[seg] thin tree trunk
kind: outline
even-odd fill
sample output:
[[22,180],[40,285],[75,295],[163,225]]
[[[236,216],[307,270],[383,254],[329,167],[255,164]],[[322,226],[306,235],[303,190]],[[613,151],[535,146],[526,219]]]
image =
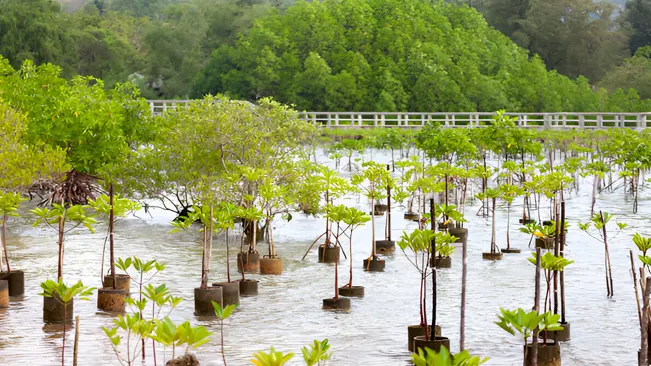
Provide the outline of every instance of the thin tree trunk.
[[7,212],[3,214],[3,219],[0,238],[2,242],[2,246],[4,251],[4,255],[7,269],[7,272],[10,273],[11,271],[8,256],[7,246],[6,239],[6,226],[8,218]]
[[600,211],[601,220],[603,224],[602,230],[605,248],[605,253],[607,269],[607,282],[608,280],[607,286],[608,296],[612,297],[614,294],[611,263],[610,261],[609,250],[608,246],[607,239],[606,225],[604,221],[603,213]]
[[63,217],[59,217],[58,222],[58,231],[59,229],[58,237],[59,245],[58,272],[58,279],[61,280],[63,279],[63,263],[64,249],[63,245],[64,239],[64,219]]
[[110,268],[112,279],[112,285],[113,289],[116,289],[115,259],[114,254],[114,197],[113,184],[111,183],[109,187],[110,212],[109,215],[109,240],[110,246],[109,244],[110,252]]
[[226,228],[226,256],[227,276],[227,280],[229,284],[231,282],[230,271],[229,252],[229,228]]

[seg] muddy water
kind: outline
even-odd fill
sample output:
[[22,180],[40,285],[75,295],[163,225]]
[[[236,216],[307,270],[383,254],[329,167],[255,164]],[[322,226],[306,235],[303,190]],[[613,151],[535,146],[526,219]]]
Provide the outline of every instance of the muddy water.
[[[274,346],[278,350],[297,353],[290,365],[301,365],[300,348],[316,339],[328,338],[335,353],[330,365],[408,365],[406,326],[418,322],[418,274],[400,251],[387,258],[385,273],[364,273],[360,262],[370,253],[371,224],[354,232],[354,284],[366,286],[366,298],[352,300],[352,309],[349,314],[321,311],[321,299],[334,296],[334,273],[332,265],[318,264],[315,248],[303,262],[301,257],[325,225],[323,220],[295,214],[291,223],[276,222],[277,251],[284,259],[284,273],[280,276],[248,276],[260,280],[260,296],[243,299],[237,311],[224,325],[225,353],[230,365],[246,365],[254,352]],[[604,279],[603,246],[579,230],[577,220],[586,221],[589,215],[590,182],[584,182],[578,196],[574,192],[567,202],[567,217],[571,226],[568,235],[568,257],[576,261],[566,271],[567,318],[572,324],[572,340],[562,345],[563,365],[631,365],[636,363],[639,335],[628,250],[634,246],[630,239],[635,232],[651,236],[651,204],[645,197],[640,203],[639,213],[634,215],[621,192],[601,196],[597,207],[629,223],[629,227],[612,239],[610,248],[615,286],[615,298],[607,300]],[[472,353],[492,357],[487,365],[520,365],[522,357],[520,341],[494,325],[499,308],[532,308],[534,268],[526,259],[530,254],[528,236],[517,231],[518,207],[514,207],[511,219],[512,246],[523,249],[522,254],[505,254],[502,262],[483,261],[480,254],[490,248],[490,221],[474,215],[480,204],[476,202],[467,207],[469,234],[466,346]],[[42,320],[42,299],[38,294],[40,281],[56,276],[56,238],[53,232],[23,224],[13,226],[8,237],[14,268],[26,271],[26,295],[21,299],[12,299],[10,309],[0,309],[0,365],[60,365],[61,330],[44,327]],[[158,259],[168,267],[154,279],[154,283],[164,283],[185,300],[170,316],[176,321],[189,320],[216,333],[210,342],[196,351],[203,365],[221,365],[218,321],[193,317],[193,289],[199,285],[201,253],[198,241],[189,234],[169,234],[172,214],[154,210],[150,215],[141,212],[117,225],[116,254],[121,257],[135,255],[145,259]],[[119,365],[110,344],[100,328],[112,324],[112,317],[97,311],[95,296],[92,301],[75,303],[75,314],[80,316],[79,365]],[[81,279],[87,285],[98,286],[105,225],[99,225],[97,235],[75,230],[66,238],[64,278],[69,282]],[[438,272],[439,290],[438,318],[445,336],[450,338],[453,351],[458,351],[461,271],[461,251],[459,247],[453,255],[453,267]],[[226,278],[224,245],[220,242],[215,250],[212,280],[222,281]],[[396,239],[403,230],[412,230],[416,225],[401,219],[404,208],[394,208],[393,235]],[[507,213],[501,208],[498,212],[498,238],[504,243]],[[66,364],[71,365],[74,330],[67,330]],[[365,200],[352,197],[345,202],[369,210]],[[170,358],[171,350],[158,349],[159,365],[164,357]],[[146,361],[134,364],[154,365],[149,344]],[[382,236],[385,218],[376,221],[378,237]],[[341,265],[340,281],[348,280],[347,266]],[[387,161],[386,156],[376,154],[375,161]]]

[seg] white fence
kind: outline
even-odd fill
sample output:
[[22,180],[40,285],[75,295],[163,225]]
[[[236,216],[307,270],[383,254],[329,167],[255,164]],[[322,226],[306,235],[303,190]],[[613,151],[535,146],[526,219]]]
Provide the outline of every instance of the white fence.
[[[435,112],[427,113],[405,112],[300,112],[299,117],[318,125],[330,128],[361,128],[384,127],[407,128],[419,128],[431,122],[439,122],[442,126],[453,127],[480,127],[488,125],[496,113],[484,112]],[[526,128],[591,128],[595,129],[612,128],[628,128],[641,129],[649,127],[647,120],[651,121],[651,113],[611,113],[595,112],[591,113],[560,112],[556,113],[506,113],[506,115],[517,117],[517,125]],[[149,100],[149,104],[152,115],[159,115],[169,110],[187,106],[190,101],[186,100]]]

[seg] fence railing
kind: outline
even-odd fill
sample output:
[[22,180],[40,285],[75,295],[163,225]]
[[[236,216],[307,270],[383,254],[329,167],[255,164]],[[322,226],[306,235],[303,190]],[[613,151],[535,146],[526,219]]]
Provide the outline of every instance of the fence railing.
[[[409,112],[299,112],[299,118],[327,128],[370,128],[374,127],[401,128],[419,128],[431,122],[440,124],[447,127],[480,127],[489,125],[496,113],[486,112],[433,112],[429,113]],[[651,113],[619,113],[597,112],[586,113],[566,112],[542,113],[507,113],[506,115],[516,117],[518,126],[526,128],[542,128],[546,129],[581,128],[601,129],[606,128],[627,128],[640,129],[651,127]],[[160,115],[169,110],[187,106],[190,101],[186,100],[149,100],[149,104],[152,115]]]

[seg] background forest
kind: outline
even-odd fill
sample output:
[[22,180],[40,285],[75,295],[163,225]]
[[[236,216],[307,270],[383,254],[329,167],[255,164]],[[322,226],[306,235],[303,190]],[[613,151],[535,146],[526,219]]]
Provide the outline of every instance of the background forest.
[[154,99],[198,98],[210,92],[253,101],[269,96],[303,110],[412,111],[494,111],[502,108],[514,111],[651,111],[651,81],[651,0],[597,2],[590,0],[471,0],[446,2],[434,0],[325,0],[320,3],[290,0],[58,0],[7,0],[0,2],[0,53],[17,70],[26,59],[59,65],[64,76],[89,75],[102,79],[107,89],[124,80],[137,84],[143,97]]

